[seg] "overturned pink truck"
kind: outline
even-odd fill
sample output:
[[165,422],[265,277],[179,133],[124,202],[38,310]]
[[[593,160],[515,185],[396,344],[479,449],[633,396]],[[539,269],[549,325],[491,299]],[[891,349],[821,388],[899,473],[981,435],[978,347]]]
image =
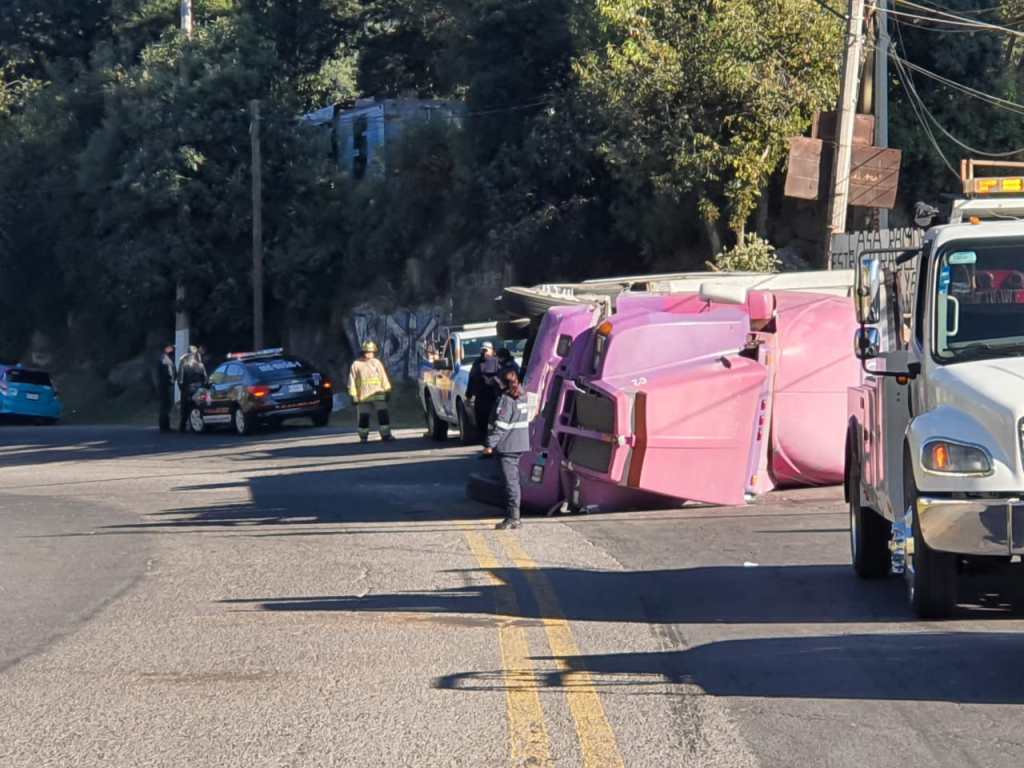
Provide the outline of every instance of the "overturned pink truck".
[[534,414],[530,425],[531,449],[520,463],[524,504],[530,511],[603,511],[665,507],[691,501],[734,506],[779,486],[840,484],[843,476],[846,390],[860,380],[853,352],[852,271],[773,274],[707,273],[656,278],[600,281],[585,285],[506,289],[501,302],[507,314],[530,314],[525,385]]

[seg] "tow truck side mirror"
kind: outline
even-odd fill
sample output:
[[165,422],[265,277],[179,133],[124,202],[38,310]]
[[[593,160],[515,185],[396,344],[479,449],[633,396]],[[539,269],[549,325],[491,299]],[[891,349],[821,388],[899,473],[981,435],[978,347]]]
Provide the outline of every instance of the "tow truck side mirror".
[[856,275],[856,310],[858,322],[862,325],[868,325],[878,323],[881,315],[881,265],[877,256],[867,255],[861,256]]
[[881,336],[880,332],[876,327],[856,329],[854,340],[854,351],[856,358],[863,361],[876,358],[880,355],[881,343]]

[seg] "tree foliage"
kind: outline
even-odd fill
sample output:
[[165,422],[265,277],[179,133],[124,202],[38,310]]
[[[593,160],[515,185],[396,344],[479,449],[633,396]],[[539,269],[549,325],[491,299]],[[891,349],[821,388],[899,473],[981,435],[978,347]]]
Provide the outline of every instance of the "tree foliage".
[[[269,335],[279,337],[290,322],[325,323],[363,301],[417,303],[460,294],[473,274],[496,274],[522,281],[581,278],[612,273],[701,268],[715,254],[722,265],[772,265],[771,246],[747,232],[771,210],[764,196],[777,189],[788,137],[805,132],[814,111],[835,104],[842,25],[814,0],[194,0],[195,35],[187,42],[178,29],[178,0],[10,0],[0,7],[0,315],[5,316],[0,357],[18,357],[33,330],[46,330],[95,356],[94,338],[111,358],[136,351],[148,326],[169,330],[175,283],[184,282],[195,328],[207,339],[219,334],[228,343],[247,338],[251,297],[250,98],[263,104],[263,201]],[[411,95],[460,101],[465,112],[451,124],[408,125],[386,148],[386,174],[357,180],[339,166],[322,129],[299,126],[298,115],[326,104]],[[1018,101],[1022,96],[1024,48],[1012,37],[986,32],[936,32],[936,25],[902,23],[900,55],[962,83]],[[995,151],[1024,142],[1016,114],[964,107],[963,95],[919,78],[916,87],[936,119],[966,143]],[[908,198],[942,187],[946,173],[894,76],[893,144],[905,148],[903,187]],[[1007,23],[1024,16],[1023,0],[945,0],[945,5]],[[489,305],[473,293],[466,310],[484,315]],[[946,137],[937,140],[951,158],[960,156]]]

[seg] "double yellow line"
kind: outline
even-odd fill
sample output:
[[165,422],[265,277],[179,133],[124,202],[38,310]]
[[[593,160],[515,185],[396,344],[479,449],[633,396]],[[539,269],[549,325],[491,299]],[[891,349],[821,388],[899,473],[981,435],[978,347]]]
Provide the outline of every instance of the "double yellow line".
[[[550,581],[511,534],[497,534],[507,555],[523,573],[537,603],[550,649],[560,668],[567,700],[575,725],[585,768],[622,768],[623,762],[617,743],[590,674],[584,670],[571,670],[566,659],[580,656],[580,652]],[[512,766],[552,766],[553,762],[533,665],[525,629],[512,621],[500,624],[499,633],[509,721],[511,762]],[[481,534],[466,524],[461,525],[470,549],[495,589],[496,610],[500,615],[513,618],[522,617],[513,587],[494,575],[500,564]]]

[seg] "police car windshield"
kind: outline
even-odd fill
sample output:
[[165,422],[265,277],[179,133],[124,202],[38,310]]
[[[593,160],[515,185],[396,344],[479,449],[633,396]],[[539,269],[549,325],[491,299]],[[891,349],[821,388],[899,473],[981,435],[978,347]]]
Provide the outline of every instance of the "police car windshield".
[[270,382],[310,375],[314,372],[313,368],[303,361],[295,358],[274,358],[247,362],[246,366],[251,375],[259,382]]

